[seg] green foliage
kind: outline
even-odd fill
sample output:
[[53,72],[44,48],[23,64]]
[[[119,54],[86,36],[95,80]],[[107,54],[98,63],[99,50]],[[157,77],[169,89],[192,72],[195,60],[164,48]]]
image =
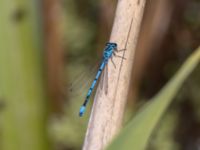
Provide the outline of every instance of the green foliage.
[[46,109],[48,105],[46,103],[46,93],[44,89],[44,72],[42,58],[43,60],[40,30],[39,26],[40,24],[39,16],[37,14],[37,1],[15,0],[1,0],[0,3],[0,22],[0,69],[1,67],[0,76],[1,95],[3,100],[4,108],[0,111],[3,118],[1,125],[1,142],[2,146],[0,149],[7,150],[49,150],[46,128]]
[[200,60],[200,47],[195,53],[190,56],[188,60],[187,60],[176,74],[162,90],[139,111],[133,119],[121,133],[113,142],[108,148],[108,150],[123,150],[121,149],[130,150],[143,150],[147,147],[148,143],[148,139],[149,140],[159,121],[172,101],[178,91],[182,85],[185,80],[190,74],[198,64]]

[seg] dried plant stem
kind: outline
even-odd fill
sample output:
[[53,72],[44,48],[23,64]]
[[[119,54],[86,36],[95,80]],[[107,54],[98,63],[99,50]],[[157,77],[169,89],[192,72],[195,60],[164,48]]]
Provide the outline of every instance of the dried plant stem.
[[95,96],[95,100],[90,119],[85,140],[83,148],[85,150],[99,150],[104,149],[113,137],[118,131],[120,129],[123,117],[124,107],[126,102],[131,75],[131,73],[134,57],[135,49],[137,41],[144,8],[145,4],[145,0],[122,0],[118,2],[117,9],[111,36],[110,38],[110,42],[114,42],[118,44],[118,49],[120,50],[126,48],[126,50],[118,53],[118,55],[123,56],[127,59],[124,60],[114,56],[114,62],[117,67],[116,69],[110,61],[108,64],[108,82],[108,93],[105,93],[99,86]]
[[63,49],[62,36],[63,38],[62,29],[62,22],[63,18],[62,13],[62,5],[61,1],[57,0],[43,0],[43,4],[44,26],[44,42],[46,58],[47,66],[47,71],[48,91],[48,96],[50,97],[51,103],[51,108],[53,112],[60,113],[62,112],[62,105],[63,107],[62,101],[63,97],[62,90],[63,84],[62,86],[63,79],[62,72],[64,64],[63,61]]

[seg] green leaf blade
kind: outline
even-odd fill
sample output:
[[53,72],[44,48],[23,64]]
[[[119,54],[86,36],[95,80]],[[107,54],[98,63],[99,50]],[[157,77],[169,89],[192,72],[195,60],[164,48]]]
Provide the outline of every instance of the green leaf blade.
[[123,150],[121,149],[130,150],[143,150],[147,147],[148,143],[148,141],[152,133],[155,129],[157,124],[163,115],[175,96],[178,91],[186,79],[188,77],[198,64],[200,60],[200,48],[198,48],[186,61],[179,70],[176,74],[158,94],[140,110],[132,120],[123,130],[117,138],[109,145],[108,150]]

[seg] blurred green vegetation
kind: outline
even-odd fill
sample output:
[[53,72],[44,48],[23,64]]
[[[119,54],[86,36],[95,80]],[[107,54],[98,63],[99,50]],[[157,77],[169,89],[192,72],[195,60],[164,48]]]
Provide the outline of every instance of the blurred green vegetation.
[[36,2],[26,1],[0,1],[0,9],[1,11],[0,16],[1,20],[0,25],[0,66],[1,70],[0,74],[1,103],[3,104],[1,112],[2,117],[1,130],[1,149],[8,150],[17,150],[21,149],[38,150],[44,150],[49,148],[46,126],[47,112],[48,107],[46,100],[45,82],[43,69],[43,57],[41,41],[40,27],[41,21],[38,16],[36,9],[37,5]]
[[148,143],[153,131],[156,130],[156,127],[161,118],[169,106],[179,90],[182,86],[184,82],[187,78],[200,62],[200,48],[194,52],[182,66],[174,76],[161,90],[158,94],[157,94],[147,103],[144,106],[136,115],[128,125],[123,129],[121,133],[108,148],[108,149],[113,150],[119,150],[123,149],[130,150],[132,149],[143,150],[147,148]]

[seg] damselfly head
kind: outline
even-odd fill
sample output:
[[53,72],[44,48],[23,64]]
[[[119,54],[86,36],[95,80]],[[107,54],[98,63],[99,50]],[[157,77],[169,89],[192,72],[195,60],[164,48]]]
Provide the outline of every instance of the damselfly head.
[[115,43],[108,42],[107,41],[106,46],[112,46],[113,48],[117,48],[117,44]]

